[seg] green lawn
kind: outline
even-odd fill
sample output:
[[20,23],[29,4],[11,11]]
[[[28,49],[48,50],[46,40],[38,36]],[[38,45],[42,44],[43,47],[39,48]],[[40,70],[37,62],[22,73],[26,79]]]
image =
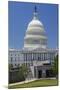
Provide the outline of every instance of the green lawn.
[[58,85],[58,80],[53,80],[49,79],[51,80],[47,79],[49,80],[36,80],[28,83],[20,84],[16,85],[8,86],[9,89],[18,88],[26,88],[35,87],[48,86],[53,86]]

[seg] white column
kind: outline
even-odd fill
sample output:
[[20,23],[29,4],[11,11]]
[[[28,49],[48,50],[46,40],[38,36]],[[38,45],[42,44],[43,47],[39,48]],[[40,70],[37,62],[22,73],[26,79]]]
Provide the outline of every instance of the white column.
[[37,65],[36,68],[36,78],[38,78],[38,74]]
[[42,78],[45,78],[46,76],[46,70],[42,70]]

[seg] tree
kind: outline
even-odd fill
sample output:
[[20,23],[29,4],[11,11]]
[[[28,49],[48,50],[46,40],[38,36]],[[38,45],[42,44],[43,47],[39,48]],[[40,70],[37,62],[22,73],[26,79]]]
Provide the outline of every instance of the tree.
[[9,76],[8,79],[9,77],[9,83],[13,81],[13,78],[12,73],[14,72],[11,71],[13,67],[13,65],[11,64],[8,65],[9,71],[8,70],[9,74],[8,72]]
[[28,69],[26,65],[24,64],[20,65],[22,66],[18,65],[17,68],[13,68],[12,64],[10,64],[9,67],[9,83],[17,82],[24,81],[26,78],[28,74]]
[[12,66],[14,65],[10,64],[9,64],[8,68],[9,66],[9,71],[14,67]]
[[19,70],[18,74],[20,79],[24,78],[25,79],[27,77],[28,73],[28,69],[26,65],[24,64],[22,64],[19,69]]
[[58,54],[54,59],[53,68],[52,66],[53,71],[57,77],[58,73]]

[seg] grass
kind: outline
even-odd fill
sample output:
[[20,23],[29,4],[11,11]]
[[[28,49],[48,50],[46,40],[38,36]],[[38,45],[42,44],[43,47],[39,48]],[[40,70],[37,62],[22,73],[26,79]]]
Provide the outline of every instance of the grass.
[[26,88],[35,87],[48,86],[57,86],[58,84],[58,80],[54,79],[56,80],[48,79],[49,80],[43,79],[45,80],[36,80],[28,83],[20,84],[16,85],[8,86],[9,89],[20,88]]

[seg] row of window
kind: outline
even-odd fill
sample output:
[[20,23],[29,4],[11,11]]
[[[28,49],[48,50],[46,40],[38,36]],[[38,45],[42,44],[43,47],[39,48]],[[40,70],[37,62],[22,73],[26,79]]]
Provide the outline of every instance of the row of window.
[[20,66],[20,64],[12,64],[10,65],[16,66]]
[[34,55],[30,54],[24,54],[24,60],[53,60],[54,59],[54,55],[52,54],[47,54],[43,53],[45,54],[32,54]]
[[[25,63],[26,66],[32,66],[34,64],[32,63]],[[16,64],[10,64],[13,66],[21,66],[23,64],[18,64],[14,63]]]
[[10,60],[11,62],[16,61],[20,61],[21,59],[22,58],[18,58],[10,57]]
[[26,61],[29,60],[27,61],[34,60],[53,60],[54,58],[54,54],[47,54],[45,53],[41,54],[43,53],[39,53],[29,54],[25,53],[24,55],[24,59],[23,57],[19,58],[20,57],[16,58],[18,57],[13,58],[15,57],[10,57],[10,61],[12,62],[16,61],[14,62],[18,61],[22,61],[22,60]]
[[47,43],[47,41],[45,40],[33,40],[29,39],[31,40],[26,40],[25,43],[28,44],[28,43],[31,44],[40,44],[43,45],[41,44],[46,45]]
[[[38,32],[33,31],[31,32],[27,32],[27,34],[36,35],[43,35],[44,37],[45,33],[46,32],[42,32],[38,31]],[[37,30],[36,29],[36,31],[37,31]]]
[[21,54],[16,54],[13,53],[9,54],[9,56],[21,56]]

